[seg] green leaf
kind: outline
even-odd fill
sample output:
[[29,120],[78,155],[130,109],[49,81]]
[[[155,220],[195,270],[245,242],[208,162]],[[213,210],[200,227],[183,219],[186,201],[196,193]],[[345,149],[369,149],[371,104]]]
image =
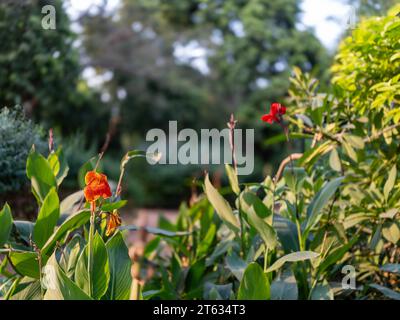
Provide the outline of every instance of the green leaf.
[[38,254],[34,252],[18,252],[12,251],[8,254],[13,267],[19,274],[33,278],[38,279],[40,278],[40,274],[38,258]]
[[[246,202],[248,206],[249,206],[245,212],[249,222],[257,231],[265,243],[267,247],[271,250],[275,248],[277,244],[277,236],[276,232],[272,226],[264,219],[260,218],[256,213],[255,207],[261,207],[266,208],[264,204],[257,198],[261,203],[256,202],[253,196],[256,196],[250,192],[246,192],[242,194],[243,202]],[[261,206],[257,206],[257,203],[262,205]],[[260,210],[256,210],[260,212]]]
[[82,203],[82,202],[84,195],[82,189],[78,191],[73,193],[68,196],[61,201],[60,206],[60,214],[65,215],[69,215],[76,212],[80,203]]
[[3,208],[0,212],[0,249],[8,240],[12,229],[13,221],[10,207],[6,202]]
[[131,261],[128,254],[128,249],[124,241],[121,233],[117,232],[106,244],[106,246],[110,263],[110,279],[107,292],[105,296],[106,300],[128,300],[130,295],[130,291],[131,285],[132,280],[130,271],[131,269]]
[[270,286],[268,280],[261,267],[256,263],[254,262],[249,264],[244,273],[238,292],[237,300],[268,300],[270,297]]
[[45,198],[39,212],[36,222],[34,226],[33,234],[33,238],[36,245],[40,248],[42,248],[46,242],[53,233],[56,225],[59,218],[60,212],[59,199],[55,188],[52,188]]
[[191,234],[191,232],[181,231],[176,231],[176,232],[158,228],[152,227],[142,227],[134,225],[124,225],[126,226],[121,226],[117,228],[120,230],[126,230],[135,231],[144,230],[149,233],[156,235],[168,237],[172,237],[183,236]]
[[212,185],[207,174],[205,178],[205,192],[209,201],[223,222],[225,222],[229,228],[230,228],[235,232],[239,232],[239,223],[236,217],[235,217],[229,204],[219,193]]
[[228,164],[225,164],[225,167],[228,178],[233,192],[237,195],[239,195],[240,191],[238,179],[237,174],[234,168]]
[[333,148],[330,154],[329,161],[330,167],[334,170],[338,172],[341,172],[342,168],[341,163],[338,152],[337,152],[336,148]]
[[107,212],[112,212],[113,210],[117,210],[125,206],[127,202],[127,200],[122,200],[112,203],[106,203],[102,205],[101,210]]
[[[32,240],[33,234],[34,223],[28,221],[14,220],[13,224],[14,224],[15,229],[17,238],[24,240],[27,244],[31,244],[30,243],[31,238]],[[13,232],[10,234],[13,235]]]
[[81,190],[82,189],[85,187],[85,176],[87,172],[94,170],[94,169],[96,165],[97,157],[93,157],[90,159],[81,166],[78,172],[78,182]]
[[244,191],[241,195],[241,207],[245,212],[250,211],[252,210],[259,218],[264,219],[267,221],[272,221],[272,211],[265,205],[261,199],[257,197],[257,195],[252,192],[248,191]]
[[[110,269],[108,256],[106,247],[100,235],[96,231],[96,233],[93,239],[93,268],[91,273],[89,274],[88,266],[89,246],[87,245],[81,254],[78,260],[75,273],[75,281],[80,288],[87,294],[92,291],[92,298],[99,299],[106,293],[110,279]],[[92,290],[89,290],[89,278],[90,277],[92,285]]]
[[358,237],[353,237],[349,242],[340,247],[333,250],[332,251],[326,258],[322,260],[322,261],[318,267],[318,274],[322,274],[324,271],[328,269],[328,267],[336,263],[343,258],[343,257],[348,250],[353,247],[354,244],[358,241]]
[[365,145],[365,144],[362,138],[358,136],[352,135],[345,135],[344,137],[351,146],[357,149],[364,149]]
[[334,179],[325,184],[325,185],[316,195],[311,202],[307,209],[306,230],[310,230],[320,219],[322,216],[322,210],[327,204],[330,198],[334,195],[344,178],[343,176],[338,178]]
[[46,266],[45,278],[45,282],[47,286],[47,290],[44,297],[44,300],[91,300],[91,298],[76,285],[73,281],[69,279],[61,269],[56,259],[55,254],[53,254],[49,260]]
[[274,217],[273,226],[277,233],[280,243],[281,243],[286,254],[292,252],[298,251],[300,250],[298,238],[298,233],[296,225],[288,219],[276,214]]
[[389,195],[395,184],[395,183],[397,176],[397,169],[395,164],[391,169],[389,173],[388,179],[387,179],[383,189],[384,191],[385,200],[387,201],[389,197]]
[[400,300],[400,293],[383,286],[376,284],[370,284],[369,286],[379,291],[384,295],[389,298],[395,300]]
[[287,262],[294,262],[308,260],[314,259],[319,256],[319,253],[318,253],[311,251],[298,251],[300,252],[296,252],[288,254],[280,258],[270,267],[265,271],[267,272],[271,272],[276,270],[280,268]]
[[343,140],[342,145],[346,153],[349,157],[351,159],[355,162],[357,162],[357,155],[353,148],[350,144]]
[[49,192],[53,187],[57,187],[56,179],[50,166],[46,159],[33,148],[32,149],[28,156],[26,170],[28,178],[31,180],[32,190],[39,203],[42,203]]
[[391,222],[393,223],[386,223],[382,229],[382,234],[386,240],[387,240],[391,242],[396,245],[397,243],[400,239],[400,229],[397,223],[395,222]]
[[57,242],[61,240],[62,238],[67,232],[72,231],[80,227],[88,222],[90,218],[90,210],[82,210],[71,216],[62,223],[51,236],[48,240],[44,246],[41,251],[43,255],[51,256],[51,252],[54,248]]
[[60,186],[65,177],[68,175],[69,169],[66,159],[62,150],[62,148],[60,148],[55,152],[50,153],[47,160],[52,170],[55,177],[56,177],[57,185]]
[[11,297],[10,296],[10,300],[40,300],[42,299],[41,292],[41,285],[39,280],[30,278],[28,277],[24,277],[18,284],[14,290]]
[[238,280],[241,281],[246,268],[247,268],[247,263],[243,260],[235,253],[233,252],[232,254],[226,257],[225,262],[226,260],[226,265],[227,267]]
[[298,300],[298,289],[296,280],[293,274],[289,269],[283,273],[272,282],[271,287],[271,300]]
[[311,300],[334,300],[334,294],[328,283],[323,283],[325,284],[317,284],[313,289],[311,293]]
[[311,167],[318,159],[320,157],[330,150],[332,142],[328,141],[316,146],[313,148],[304,152],[303,156],[300,158],[298,162],[300,166],[304,166]]

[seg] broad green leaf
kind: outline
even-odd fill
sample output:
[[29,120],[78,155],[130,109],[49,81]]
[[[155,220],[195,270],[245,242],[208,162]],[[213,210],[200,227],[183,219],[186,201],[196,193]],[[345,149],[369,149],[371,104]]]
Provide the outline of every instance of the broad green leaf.
[[287,262],[294,262],[308,260],[314,259],[319,256],[319,253],[318,253],[311,251],[298,251],[300,252],[296,252],[288,254],[280,258],[270,267],[265,271],[267,272],[271,272],[276,270],[280,268]]
[[395,222],[390,222],[392,223],[387,223],[383,226],[382,230],[382,234],[386,240],[390,241],[391,242],[396,245],[397,243],[400,239],[400,229],[397,223]]
[[84,241],[79,235],[75,235],[68,243],[64,249],[62,254],[60,258],[60,266],[64,272],[68,277],[72,279],[75,272],[77,262],[84,246]]
[[73,193],[68,196],[61,201],[60,206],[60,214],[64,215],[68,215],[72,214],[76,212],[80,203],[82,203],[82,202],[84,195],[82,189],[78,191]]
[[360,149],[364,149],[365,145],[365,144],[362,138],[358,136],[352,135],[345,135],[344,137],[347,141],[353,148]]
[[225,260],[226,264],[227,267],[238,280],[241,281],[243,277],[243,275],[247,266],[247,263],[238,256],[238,255],[233,252],[231,255],[227,256]]
[[[246,191],[241,194],[240,199],[242,200],[240,204],[243,211],[247,212],[248,211],[253,211],[259,218],[263,219],[267,222],[272,222],[272,211],[265,205],[261,199],[257,197],[257,195],[250,191]],[[270,219],[265,219],[268,218]]]
[[380,218],[389,219],[393,219],[399,211],[399,209],[393,208],[385,212],[380,214],[379,216]]
[[277,239],[277,235],[276,232],[272,226],[268,224],[265,220],[261,219],[255,212],[254,210],[247,210],[246,214],[249,222],[257,231],[265,243],[266,246],[271,250],[275,248],[278,243]]
[[185,287],[188,292],[188,299],[193,298],[198,298],[202,296],[203,287],[204,283],[204,274],[206,269],[205,260],[206,259],[200,259],[202,260],[197,260],[195,263],[190,266],[185,280]]
[[11,211],[11,210],[8,204],[6,203],[0,212],[0,249],[8,240],[12,229],[13,221]]
[[239,195],[240,191],[238,179],[237,174],[234,168],[228,164],[225,164],[225,167],[228,178],[233,192],[237,195]]
[[318,223],[318,222],[322,216],[322,210],[327,204],[331,197],[333,196],[340,185],[344,178],[345,177],[340,177],[330,181],[323,186],[321,190],[317,193],[308,207],[307,212],[306,230],[310,230],[314,225]]
[[24,277],[18,284],[14,290],[11,297],[10,296],[10,300],[40,300],[42,299],[41,292],[41,285],[39,280],[27,277]]
[[78,172],[78,182],[81,190],[82,189],[85,187],[85,176],[87,172],[94,170],[94,169],[96,165],[97,157],[93,157],[90,159],[81,166]]
[[50,190],[54,187],[57,187],[56,179],[50,166],[46,159],[32,148],[27,160],[26,171],[28,177],[31,181],[32,191],[36,197],[39,203],[42,203]]
[[105,296],[106,300],[128,300],[130,295],[131,281],[132,283],[131,272],[131,261],[128,254],[128,250],[120,232],[117,232],[106,244],[106,246],[110,263],[110,279],[107,292]]
[[311,296],[311,300],[334,300],[334,294],[328,283],[323,283],[325,284],[320,283],[322,284],[318,284],[312,289]]
[[205,192],[209,201],[223,222],[235,232],[239,231],[239,223],[236,217],[235,217],[229,204],[219,193],[212,185],[207,174],[205,178]]
[[352,146],[348,142],[344,141],[343,140],[342,145],[346,153],[349,157],[351,159],[355,162],[357,162],[357,155]]
[[[101,299],[107,290],[110,279],[110,271],[109,260],[106,247],[100,235],[96,231],[96,233],[93,239],[93,261],[92,272],[89,274],[88,262],[89,250],[89,246],[87,245],[81,254],[78,260],[75,273],[75,281],[80,288],[86,293],[89,294],[92,290],[92,298],[97,299]],[[89,287],[89,277],[90,277],[92,285],[91,291]]]
[[329,161],[330,167],[334,170],[338,172],[341,172],[342,168],[341,163],[338,152],[337,152],[336,148],[333,148],[330,154]]
[[48,240],[42,249],[42,254],[50,256],[52,251],[55,246],[57,241],[59,241],[64,237],[67,232],[72,231],[82,226],[88,222],[90,218],[90,210],[82,210],[71,216],[62,223],[56,230]]
[[61,269],[56,259],[55,254],[53,254],[49,260],[46,266],[45,278],[44,281],[47,288],[44,298],[44,300],[91,300],[91,298],[83,291],[70,279],[69,279]]
[[389,196],[389,195],[395,184],[395,183],[397,176],[397,169],[395,164],[391,169],[389,173],[388,179],[386,180],[383,191],[384,193],[385,199],[388,200]]
[[8,254],[13,267],[19,274],[33,278],[38,279],[40,278],[40,272],[39,267],[38,254],[34,252],[18,252],[12,251]]
[[302,186],[304,179],[306,176],[306,172],[304,168],[298,167],[292,167],[292,165],[289,165],[289,167],[286,167],[283,173],[283,176],[288,187],[294,192],[298,192],[299,190]]
[[400,300],[400,293],[386,287],[376,284],[369,284],[369,287],[371,287],[379,291],[384,295],[389,298],[395,300]]
[[56,177],[57,185],[60,186],[65,177],[68,175],[69,169],[66,159],[63,152],[62,148],[60,148],[55,152],[53,152],[49,155],[47,160],[52,170],[55,177]]
[[55,188],[52,188],[45,198],[39,212],[36,222],[34,226],[33,234],[33,238],[36,245],[41,249],[52,234],[59,218],[60,213],[59,208],[60,208],[58,195]]
[[239,287],[237,299],[240,300],[268,300],[270,297],[270,286],[268,280],[261,267],[256,263],[254,262],[249,264],[244,273]]
[[279,240],[283,247],[285,253],[287,254],[293,252],[299,251],[300,250],[298,238],[298,233],[296,225],[288,219],[276,214],[274,217],[273,226],[277,233]]
[[18,220],[14,220],[13,223],[17,234],[17,238],[24,240],[28,245],[30,245],[30,241],[33,237],[33,233],[34,223],[27,221]]
[[281,275],[274,279],[271,285],[271,300],[298,300],[298,289],[296,280],[293,274],[290,270],[286,270]]
[[358,214],[353,214],[346,217],[343,223],[343,226],[346,230],[352,227],[357,225],[361,222],[364,221],[369,220],[373,217],[369,214],[363,213],[356,213]]
[[125,206],[127,202],[127,200],[122,200],[112,203],[106,203],[102,205],[101,210],[107,212],[112,212],[113,210],[117,210]]

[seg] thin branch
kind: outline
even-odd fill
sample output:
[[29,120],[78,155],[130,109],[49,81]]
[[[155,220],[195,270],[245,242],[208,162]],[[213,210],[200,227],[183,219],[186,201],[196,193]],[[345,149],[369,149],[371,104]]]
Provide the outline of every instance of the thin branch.
[[303,153],[293,153],[287,157],[282,161],[276,174],[274,178],[275,183],[277,183],[279,181],[286,166],[294,160],[296,160],[300,159],[303,155]]

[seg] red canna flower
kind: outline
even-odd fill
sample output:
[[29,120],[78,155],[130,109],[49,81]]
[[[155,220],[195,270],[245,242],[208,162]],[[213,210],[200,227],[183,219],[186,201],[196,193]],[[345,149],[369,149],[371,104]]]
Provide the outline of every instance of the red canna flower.
[[104,199],[111,197],[112,193],[109,185],[107,180],[107,176],[103,174],[99,173],[95,171],[88,171],[85,177],[86,188],[85,186],[84,191],[84,195],[87,201],[92,203],[101,197]]
[[274,122],[279,123],[281,123],[282,119],[282,114],[283,116],[286,112],[286,107],[283,105],[279,103],[272,103],[270,109],[270,113],[268,114],[263,115],[261,118],[262,121],[267,122],[271,124]]

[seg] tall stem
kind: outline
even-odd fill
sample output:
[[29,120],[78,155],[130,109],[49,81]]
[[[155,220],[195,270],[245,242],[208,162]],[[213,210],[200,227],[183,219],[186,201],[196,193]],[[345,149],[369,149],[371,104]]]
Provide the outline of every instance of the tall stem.
[[88,242],[89,253],[88,254],[88,276],[89,292],[89,296],[92,296],[93,292],[92,276],[93,264],[93,243],[95,224],[95,204],[93,201],[91,204],[91,211],[90,224]]

